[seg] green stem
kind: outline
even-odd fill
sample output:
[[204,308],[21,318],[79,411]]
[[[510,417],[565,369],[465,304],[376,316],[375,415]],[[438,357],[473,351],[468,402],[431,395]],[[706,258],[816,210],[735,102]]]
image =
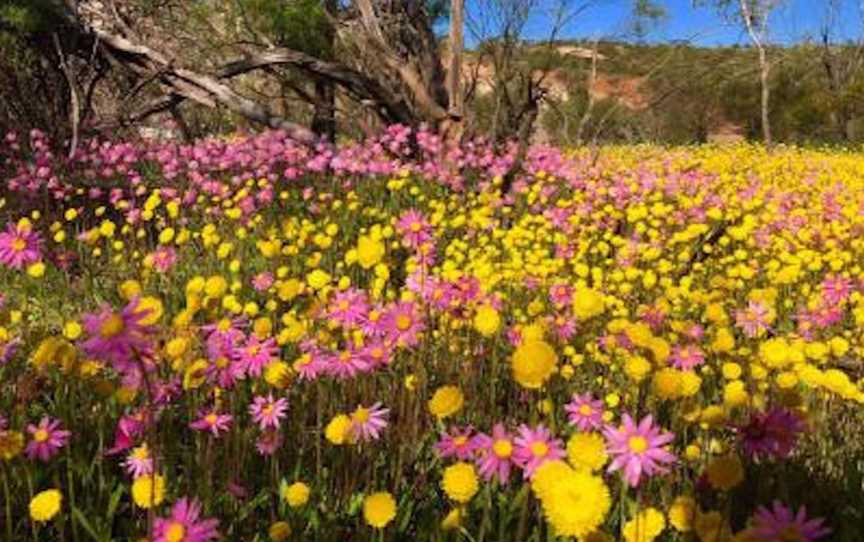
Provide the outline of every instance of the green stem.
[[4,462],[2,471],[3,487],[5,506],[5,522],[6,526],[7,542],[14,542],[13,533],[12,513],[11,508],[11,494],[8,481],[7,467]]

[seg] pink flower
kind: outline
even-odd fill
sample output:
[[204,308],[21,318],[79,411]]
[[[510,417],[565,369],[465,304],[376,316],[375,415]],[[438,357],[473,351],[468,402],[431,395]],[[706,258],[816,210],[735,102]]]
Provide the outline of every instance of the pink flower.
[[83,314],[83,322],[89,338],[80,345],[86,354],[95,358],[107,361],[112,364],[117,372],[125,375],[132,372],[137,372],[139,368],[136,358],[142,362],[151,355],[151,342],[150,337],[155,329],[151,326],[140,323],[149,315],[149,310],[139,308],[139,298],[135,297],[119,312],[114,312],[110,306],[104,305],[97,314]]
[[407,347],[415,346],[419,341],[419,335],[425,328],[422,317],[417,310],[417,306],[412,302],[399,302],[389,308],[382,317],[382,322],[387,338],[400,346]]
[[271,428],[275,430],[279,428],[282,419],[286,416],[286,412],[288,408],[288,403],[286,399],[282,398],[275,400],[271,394],[266,397],[260,396],[256,396],[250,406],[249,410],[255,422],[258,423],[262,431]]
[[806,507],[801,506],[796,513],[775,499],[770,510],[761,505],[753,516],[753,526],[747,531],[752,538],[760,542],[782,542],[787,541],[812,542],[826,536],[831,533],[831,529],[823,526],[824,518],[807,519]]
[[772,458],[784,458],[790,455],[796,444],[799,434],[806,430],[806,425],[797,415],[790,411],[779,407],[775,407],[766,412],[756,412],[752,414],[748,423],[737,428],[739,439],[745,452],[755,459]]
[[214,411],[210,411],[201,415],[199,419],[189,424],[191,429],[202,431],[210,431],[214,437],[218,438],[220,434],[229,431],[233,419],[232,415],[225,414],[219,414]]
[[840,275],[833,275],[824,279],[821,285],[821,289],[822,297],[826,305],[831,306],[842,304],[849,298],[852,290],[852,284],[851,280]]
[[252,334],[248,339],[243,348],[238,352],[240,364],[244,367],[247,373],[256,377],[260,376],[265,366],[278,356],[278,347],[274,338],[272,337],[262,341],[256,335]]
[[533,429],[523,424],[518,427],[517,436],[514,441],[513,461],[523,469],[525,478],[531,478],[538,467],[547,461],[561,459],[565,454],[562,441],[558,439],[554,439],[549,430],[542,425],[539,425]]
[[29,424],[26,429],[32,437],[25,450],[27,457],[32,460],[37,458],[43,462],[47,462],[57,454],[61,448],[65,447],[71,435],[69,431],[63,430],[61,422],[59,420],[43,417],[38,425]]
[[769,329],[768,322],[770,311],[763,303],[754,301],[749,301],[747,308],[735,312],[736,325],[743,330],[746,336],[751,338],[759,336],[765,331]]
[[455,457],[461,461],[471,458],[476,448],[476,443],[472,437],[474,431],[472,426],[468,426],[464,428],[452,428],[449,433],[444,433],[438,443],[436,443],[435,448],[441,458]]
[[666,472],[668,464],[675,462],[675,457],[664,448],[668,444],[674,439],[674,434],[662,431],[659,427],[653,425],[653,420],[651,414],[646,416],[636,425],[629,414],[624,414],[621,428],[606,427],[603,432],[607,440],[608,450],[613,459],[608,470],[612,472],[623,469],[625,479],[631,487],[637,487],[643,475],[652,476],[657,473]]
[[379,401],[368,408],[359,405],[351,415],[351,425],[350,430],[354,438],[360,441],[366,441],[377,440],[380,436],[381,431],[388,426],[387,418],[389,413],[389,409],[383,407]]
[[8,223],[5,232],[0,233],[0,263],[14,269],[21,269],[26,265],[40,261],[42,257],[40,252],[42,241],[38,233],[34,231],[30,225]]
[[133,449],[127,456],[122,464],[130,475],[135,478],[152,474],[153,470],[153,458],[146,443]]
[[196,500],[190,500],[184,497],[179,500],[173,505],[170,517],[164,518],[156,518],[154,525],[154,542],[208,542],[219,537],[217,529],[219,522],[215,519],[200,519],[201,513],[200,503]]
[[366,294],[364,291],[351,288],[347,290],[336,293],[328,309],[327,317],[334,322],[346,327],[353,327],[363,322],[366,318],[369,308]]
[[152,257],[153,267],[161,273],[167,273],[176,263],[177,259],[176,250],[172,247],[161,247],[153,252]]
[[594,399],[590,393],[586,393],[581,395],[573,394],[571,401],[565,406],[565,410],[568,414],[568,420],[571,425],[575,425],[582,431],[588,431],[600,428],[602,424],[603,406],[603,401]]
[[274,454],[281,446],[283,442],[282,434],[277,429],[264,431],[256,441],[256,448],[259,453],[264,456],[269,456]]
[[670,360],[673,367],[682,370],[690,370],[704,363],[704,354],[701,349],[694,345],[688,345],[684,346],[674,346]]
[[272,273],[268,272],[263,272],[258,274],[253,277],[252,282],[252,287],[258,292],[262,292],[268,290],[274,283],[274,278]]
[[498,423],[493,427],[492,436],[481,433],[475,436],[472,440],[477,453],[476,461],[480,475],[488,481],[496,475],[502,484],[508,483],[513,463],[513,456],[514,446],[513,437],[508,433],[503,424]]
[[431,227],[424,215],[416,209],[410,209],[402,214],[396,224],[397,229],[402,236],[404,244],[410,248],[415,250],[425,243],[432,239]]
[[345,379],[353,377],[359,372],[364,372],[370,369],[370,363],[356,351],[352,349],[346,349],[327,357],[326,367],[327,373],[341,379]]
[[126,450],[133,447],[135,440],[143,433],[147,426],[145,422],[145,415],[144,411],[140,411],[133,414],[121,417],[117,425],[115,432],[115,439],[114,443],[110,449],[106,451],[106,455],[115,455]]

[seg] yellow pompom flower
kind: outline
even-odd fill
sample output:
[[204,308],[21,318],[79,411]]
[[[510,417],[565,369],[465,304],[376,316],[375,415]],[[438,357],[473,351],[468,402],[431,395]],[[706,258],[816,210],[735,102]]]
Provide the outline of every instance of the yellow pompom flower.
[[605,311],[605,303],[603,295],[595,290],[588,288],[582,287],[575,290],[572,297],[573,303],[573,314],[580,320],[586,320],[599,315]]
[[606,451],[605,441],[602,436],[596,433],[584,432],[577,432],[572,435],[567,443],[567,452],[568,460],[573,468],[577,470],[597,471],[605,465],[608,459]]
[[386,249],[384,243],[370,236],[360,236],[358,239],[356,254],[358,264],[364,269],[370,269],[381,261],[385,253]]
[[3,430],[5,431],[0,431],[0,459],[7,461],[9,461],[19,455],[23,449],[25,440],[23,434],[17,431]]
[[128,301],[137,296],[139,296],[142,290],[142,286],[138,281],[129,279],[121,283],[118,289],[120,295],[124,300]]
[[29,504],[29,513],[32,520],[38,522],[47,522],[53,519],[60,511],[63,498],[61,492],[55,488],[37,493],[31,500]]
[[305,505],[308,501],[310,493],[310,488],[304,483],[299,481],[284,487],[281,493],[283,499],[291,508],[297,508]]
[[531,489],[542,502],[550,493],[553,482],[574,470],[563,461],[559,460],[550,460],[543,463],[536,469],[531,481]]
[[275,388],[282,389],[286,388],[290,383],[292,375],[290,366],[285,362],[281,360],[274,360],[265,367],[264,378],[267,383]]
[[478,479],[473,465],[465,462],[460,462],[446,468],[442,477],[441,487],[450,499],[461,504],[467,503],[475,495],[479,488]]
[[284,521],[277,521],[272,523],[268,530],[268,535],[273,542],[283,542],[287,541],[291,534],[291,529],[289,524]]
[[377,492],[366,497],[363,502],[363,512],[364,518],[367,524],[374,528],[382,529],[388,525],[396,516],[396,503],[392,495],[388,492]]
[[715,458],[710,462],[706,469],[707,478],[710,485],[716,489],[723,491],[728,491],[739,485],[744,479],[744,471],[742,463],[738,456],[734,455],[723,456]]
[[157,323],[162,317],[164,313],[164,307],[162,301],[155,297],[147,296],[141,298],[136,309],[136,313],[145,315],[138,321],[143,325],[152,325]]
[[440,387],[437,389],[428,403],[429,410],[436,418],[443,419],[449,417],[457,413],[462,409],[464,402],[464,397],[461,391],[458,387],[449,385]]
[[635,517],[625,523],[622,529],[622,534],[626,542],[652,542],[665,529],[666,525],[664,515],[655,508],[651,507],[637,513]]
[[670,525],[677,530],[685,533],[692,530],[697,509],[695,500],[691,497],[682,495],[677,497],[670,506],[668,512],[668,518]]
[[132,497],[135,504],[139,507],[145,509],[160,505],[164,499],[165,487],[165,481],[163,476],[151,474],[139,477],[135,479],[132,485]]
[[477,309],[473,322],[474,328],[482,335],[486,337],[494,336],[500,327],[501,322],[501,318],[497,310],[493,307],[489,305],[483,305]]
[[558,536],[581,538],[596,530],[603,524],[611,506],[609,490],[601,478],[584,471],[570,470],[552,480],[542,502],[544,514]]
[[543,386],[556,370],[557,364],[557,355],[550,345],[541,340],[524,340],[513,353],[511,363],[514,379],[522,386],[528,389],[537,389]]
[[342,445],[350,442],[350,429],[352,425],[350,417],[344,414],[338,414],[329,422],[325,429],[325,436],[328,441],[335,445]]

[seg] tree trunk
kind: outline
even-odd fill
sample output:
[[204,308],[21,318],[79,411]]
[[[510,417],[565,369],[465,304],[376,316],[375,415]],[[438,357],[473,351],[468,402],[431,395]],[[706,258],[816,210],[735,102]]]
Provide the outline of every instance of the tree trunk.
[[462,85],[462,61],[464,45],[464,0],[451,0],[450,23],[450,46],[451,52],[450,65],[447,80],[447,90],[450,116],[447,136],[455,140],[461,138],[464,130],[464,97]]
[[769,108],[770,102],[770,83],[769,79],[771,66],[766,54],[765,48],[760,46],[759,51],[760,76],[761,92],[761,118],[763,137],[765,145],[769,147],[773,144],[770,122]]
[[314,83],[316,101],[314,107],[314,112],[311,127],[312,131],[317,135],[331,142],[335,142],[337,129],[336,116],[336,105],[335,101],[336,95],[334,84],[330,81],[319,79]]

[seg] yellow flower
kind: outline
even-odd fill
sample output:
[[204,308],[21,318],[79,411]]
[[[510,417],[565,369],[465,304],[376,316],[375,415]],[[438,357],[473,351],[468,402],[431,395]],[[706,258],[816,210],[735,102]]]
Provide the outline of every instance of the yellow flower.
[[691,497],[682,495],[676,498],[673,502],[668,511],[668,518],[669,522],[674,528],[680,532],[688,532],[692,530],[696,512],[696,501]]
[[637,513],[634,518],[626,522],[622,529],[622,534],[626,542],[652,542],[665,528],[666,524],[664,515],[655,508],[651,507]]
[[118,289],[120,295],[124,300],[128,301],[137,296],[141,294],[142,288],[141,284],[137,281],[129,279],[121,283]]
[[29,512],[32,520],[38,522],[47,522],[54,518],[59,512],[61,508],[63,497],[60,491],[56,489],[50,489],[39,493],[32,498],[29,504]]
[[694,530],[698,536],[701,542],[723,542],[727,540],[731,537],[731,528],[720,512],[715,511],[702,512],[698,510],[694,521]]
[[42,262],[37,262],[28,266],[26,271],[28,275],[34,278],[40,278],[44,275],[46,268],[45,264]]
[[709,464],[706,469],[706,473],[708,481],[713,488],[723,491],[727,491],[739,485],[744,479],[744,469],[738,455],[731,455],[714,458]]
[[463,509],[459,508],[454,508],[442,519],[441,524],[441,528],[446,531],[456,529],[460,527],[464,513]]
[[140,323],[144,325],[151,325],[155,324],[160,320],[164,313],[164,308],[161,300],[155,297],[147,296],[140,298],[136,311],[136,313],[141,314],[145,313],[147,314],[140,319]]
[[[206,376],[206,371],[209,366],[208,361],[202,358],[194,361],[185,369],[183,377],[183,388],[187,390],[195,389],[199,387],[204,383]],[[222,358],[215,361],[217,367],[221,363],[228,364],[229,360],[226,358]]]
[[335,445],[340,445],[350,443],[350,439],[351,433],[350,429],[352,425],[350,417],[344,414],[338,414],[330,421],[325,429],[325,436],[329,442]]
[[284,521],[277,521],[272,523],[268,530],[268,535],[273,542],[283,542],[287,541],[291,534],[291,529],[289,524]]
[[329,284],[331,280],[331,276],[327,273],[320,269],[316,269],[307,275],[307,284],[314,290],[320,290]]
[[139,477],[135,479],[132,485],[132,495],[134,503],[140,508],[147,509],[161,504],[164,498],[165,488],[165,481],[163,476],[151,474]]
[[602,436],[596,433],[589,433],[577,432],[572,435],[567,443],[567,454],[569,462],[575,470],[597,471],[605,465],[608,459],[605,446],[605,442]]
[[557,535],[569,537],[583,537],[595,531],[605,520],[611,506],[609,491],[602,479],[585,471],[575,471],[569,470],[552,480],[542,502],[543,512]]
[[483,305],[477,309],[473,322],[474,328],[482,335],[486,337],[491,337],[497,332],[500,326],[501,320],[499,313],[495,308],[489,305]]
[[356,251],[357,261],[363,269],[370,269],[380,262],[385,253],[385,247],[384,243],[370,236],[359,236]]
[[590,288],[580,287],[575,290],[573,294],[573,314],[580,320],[586,320],[599,315],[605,311],[605,303],[603,295],[596,291]]
[[283,500],[291,507],[294,508],[304,506],[308,501],[310,493],[310,489],[304,482],[296,482],[283,488],[282,495]]
[[465,462],[460,462],[445,468],[441,484],[442,488],[449,498],[461,504],[466,503],[471,500],[478,490],[479,486],[477,476],[473,465]]
[[531,481],[531,489],[542,502],[550,493],[552,485],[554,481],[573,471],[564,461],[558,460],[551,460],[543,463],[537,468]]
[[283,389],[287,387],[291,380],[292,376],[290,366],[285,362],[280,360],[276,360],[269,363],[266,367],[264,373],[264,378],[267,383],[276,388]]
[[5,431],[0,431],[0,459],[7,461],[9,461],[20,454],[24,446],[24,437],[22,433],[17,431],[3,430]]
[[216,275],[218,276],[212,276],[206,279],[204,290],[205,295],[209,298],[214,299],[220,298],[227,292],[228,286],[227,280],[224,277]]
[[513,353],[511,362],[514,379],[522,386],[528,389],[537,389],[543,386],[556,370],[557,364],[557,356],[554,350],[543,340],[524,340]]
[[428,407],[431,413],[437,418],[442,419],[454,415],[460,411],[464,403],[464,398],[460,389],[455,386],[442,386],[437,389],[428,403]]
[[363,504],[363,512],[364,518],[367,524],[374,528],[382,529],[388,525],[396,516],[396,503],[392,495],[388,492],[378,492],[365,497]]

